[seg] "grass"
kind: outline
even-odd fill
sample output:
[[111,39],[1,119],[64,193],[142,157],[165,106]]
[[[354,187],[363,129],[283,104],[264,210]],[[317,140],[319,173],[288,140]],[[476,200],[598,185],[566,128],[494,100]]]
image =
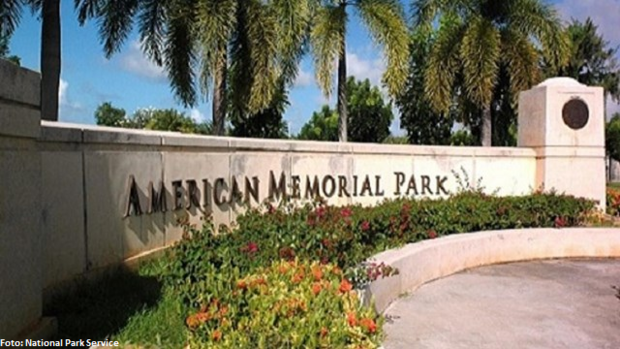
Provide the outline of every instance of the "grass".
[[612,189],[620,190],[620,182],[608,182],[607,184],[607,188]]
[[140,343],[140,348],[184,348],[186,340],[186,328],[184,322],[186,312],[180,298],[175,296],[171,288],[161,281],[163,258],[141,266],[137,272],[122,270],[105,276],[95,282],[82,282],[73,292],[56,297],[46,306],[45,315],[57,317],[59,328],[57,339],[65,339],[117,340],[131,348],[131,343]]

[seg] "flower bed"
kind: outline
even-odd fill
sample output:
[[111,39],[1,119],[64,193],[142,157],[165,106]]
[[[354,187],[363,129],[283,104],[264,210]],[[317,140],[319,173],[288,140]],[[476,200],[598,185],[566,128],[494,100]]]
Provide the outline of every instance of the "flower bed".
[[192,343],[197,347],[349,347],[372,348],[380,344],[382,319],[371,307],[359,306],[354,288],[380,277],[394,273],[388,266],[365,262],[367,258],[381,251],[424,239],[474,231],[535,227],[574,226],[582,224],[594,206],[591,201],[562,195],[539,193],[521,197],[494,197],[475,192],[463,192],[447,199],[435,200],[419,200],[403,199],[388,201],[374,207],[349,206],[333,207],[319,202],[296,208],[289,204],[252,209],[240,217],[232,232],[223,227],[215,235],[212,223],[208,219],[200,229],[185,224],[186,235],[175,247],[166,272],[168,281],[189,308],[186,321]]

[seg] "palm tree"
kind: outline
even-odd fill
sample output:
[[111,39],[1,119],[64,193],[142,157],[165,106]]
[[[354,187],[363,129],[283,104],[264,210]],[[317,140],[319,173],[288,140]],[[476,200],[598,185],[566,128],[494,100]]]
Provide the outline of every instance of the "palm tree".
[[5,37],[10,37],[19,23],[21,15],[22,7],[26,6],[31,8],[32,12],[40,12],[42,20],[41,52],[40,59],[42,81],[41,82],[41,115],[44,120],[58,121],[58,103],[59,85],[61,66],[61,44],[60,21],[60,0],[2,0],[0,3],[0,36]]
[[121,48],[132,28],[133,20],[137,18],[142,48],[147,57],[167,70],[171,87],[180,101],[187,106],[194,105],[198,99],[197,87],[205,96],[213,89],[213,132],[218,135],[224,135],[227,100],[227,89],[234,91],[232,104],[251,113],[267,108],[277,89],[278,78],[290,83],[294,80],[307,31],[311,9],[310,0],[244,0],[206,0],[202,1],[182,0],[161,1],[155,0],[134,1],[102,0],[77,0],[82,23],[88,18],[98,18],[100,22],[100,32],[106,56],[110,56]]
[[346,36],[348,16],[347,9],[351,7],[355,8],[363,22],[368,28],[374,40],[384,48],[384,53],[387,59],[387,68],[383,78],[390,94],[394,96],[404,87],[407,75],[408,63],[408,36],[402,8],[398,0],[323,0],[316,13],[310,38],[314,58],[316,78],[321,88],[326,95],[331,94],[332,84],[333,62],[338,59],[337,106],[339,117],[338,129],[339,141],[347,142],[347,103],[346,80],[347,76],[346,57]]
[[[540,79],[540,65],[541,57],[547,57],[553,66],[558,67],[563,66],[567,60],[568,45],[560,20],[553,8],[537,0],[450,0],[419,0],[414,3],[414,25],[430,30],[435,22],[439,20],[434,47],[431,50],[425,75],[425,93],[433,108],[439,112],[447,112],[452,104],[454,91],[482,109],[482,129],[481,142],[483,146],[492,146],[491,104],[495,88],[499,82],[500,71],[504,66],[508,74],[511,94],[516,97],[519,91],[529,88]],[[459,79],[462,83],[457,85]]]

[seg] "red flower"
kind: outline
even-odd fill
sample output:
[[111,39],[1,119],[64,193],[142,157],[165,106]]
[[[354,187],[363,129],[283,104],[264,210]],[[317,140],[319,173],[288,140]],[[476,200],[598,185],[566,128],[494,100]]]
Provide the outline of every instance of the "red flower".
[[323,327],[322,327],[320,331],[320,337],[323,338],[327,336],[328,332],[327,328]]
[[435,230],[429,230],[427,233],[428,238],[433,239],[437,237],[437,234]]
[[370,223],[368,221],[364,221],[361,223],[361,227],[362,231],[366,231],[370,229]]
[[325,215],[326,211],[325,207],[321,206],[316,209],[316,215],[318,218],[322,218]]
[[364,328],[367,332],[372,333],[376,332],[377,325],[376,324],[372,319],[368,318],[364,318],[360,320],[360,326]]
[[248,244],[240,249],[242,253],[243,252],[249,254],[254,254],[258,252],[259,250],[258,245],[254,242],[249,242]]
[[554,222],[555,226],[555,227],[560,228],[566,226],[566,221],[561,217],[556,217]]
[[351,216],[352,215],[352,211],[350,207],[346,207],[341,210],[341,215],[343,218],[347,218]]
[[221,339],[222,335],[221,331],[217,330],[215,330],[212,334],[212,339],[215,341],[219,341]]
[[312,291],[314,295],[316,295],[321,292],[322,288],[321,284],[317,282],[314,282],[312,286]]
[[284,259],[290,261],[294,259],[295,257],[295,253],[293,249],[289,247],[282,247],[279,252],[279,256]]
[[356,314],[353,312],[351,312],[347,314],[347,321],[349,325],[349,326],[353,327],[357,325],[357,321]]

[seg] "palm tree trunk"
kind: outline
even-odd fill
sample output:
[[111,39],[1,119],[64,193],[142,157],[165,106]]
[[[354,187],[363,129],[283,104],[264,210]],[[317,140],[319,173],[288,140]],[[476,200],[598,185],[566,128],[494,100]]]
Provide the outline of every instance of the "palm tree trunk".
[[338,65],[338,97],[337,104],[339,119],[338,128],[339,142],[347,142],[347,137],[348,133],[347,128],[348,114],[347,107],[346,74],[346,45],[344,35],[342,37],[342,50],[340,53]]
[[42,119],[54,121],[58,121],[59,87],[59,83],[61,67],[61,43],[60,20],[60,0],[43,0],[42,11],[41,69],[42,76],[41,87],[41,109]]
[[216,68],[214,80],[213,111],[213,129],[212,131],[214,135],[225,136],[226,99],[227,55],[225,46]]
[[482,146],[488,147],[492,147],[492,119],[490,106],[486,106],[483,110],[482,118],[481,141]]

